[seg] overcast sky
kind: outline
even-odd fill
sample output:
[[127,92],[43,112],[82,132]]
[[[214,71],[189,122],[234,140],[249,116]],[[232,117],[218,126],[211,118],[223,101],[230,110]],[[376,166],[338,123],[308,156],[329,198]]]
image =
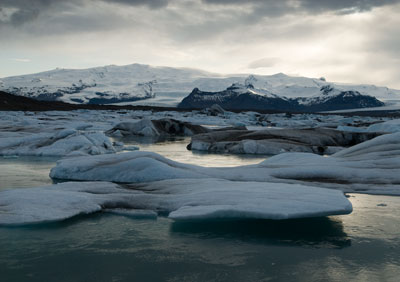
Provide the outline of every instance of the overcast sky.
[[192,67],[220,73],[246,73],[271,74],[282,72],[287,74],[314,77],[324,76],[330,81],[377,84],[400,89],[400,0],[254,0],[250,1],[232,0],[40,0],[0,0],[0,77],[37,72],[57,68],[83,68],[113,64],[121,65],[135,63],[181,67]]

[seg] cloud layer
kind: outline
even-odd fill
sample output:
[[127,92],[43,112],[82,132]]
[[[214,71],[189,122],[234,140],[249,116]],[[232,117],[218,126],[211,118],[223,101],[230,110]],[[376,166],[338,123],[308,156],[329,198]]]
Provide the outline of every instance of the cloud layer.
[[[40,71],[55,67],[85,67],[108,64],[127,64],[135,62],[174,66],[197,67],[217,72],[233,73],[242,72],[254,72],[267,74],[281,72],[317,77],[325,76],[330,80],[379,84],[400,88],[400,75],[397,67],[400,61],[400,33],[398,28],[400,21],[397,16],[400,11],[399,1],[389,0],[281,0],[254,0],[250,1],[232,0],[16,0],[0,0],[0,35],[2,47],[0,76]],[[11,58],[28,58],[30,63],[19,64]]]

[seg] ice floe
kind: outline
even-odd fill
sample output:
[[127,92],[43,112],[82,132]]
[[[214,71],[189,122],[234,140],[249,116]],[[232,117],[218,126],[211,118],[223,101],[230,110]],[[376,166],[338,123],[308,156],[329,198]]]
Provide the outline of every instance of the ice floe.
[[308,153],[284,153],[267,159],[257,165],[253,165],[233,167],[211,168],[185,164],[173,161],[151,152],[133,152],[115,155],[105,155],[73,158],[58,161],[56,166],[51,170],[50,177],[55,178],[72,180],[103,181],[123,182],[127,183],[155,181],[168,179],[191,178],[195,179],[216,178],[237,181],[275,182],[296,183],[310,183],[307,185],[338,189],[349,192],[356,192],[400,195],[400,133],[394,133],[380,136],[373,139],[343,150],[329,157]]
[[157,213],[164,213],[174,220],[194,220],[251,218],[279,220],[293,218],[316,217],[352,213],[352,205],[341,191],[311,187],[301,185],[251,182],[235,182],[218,179],[205,179],[201,182],[191,179],[176,179],[131,186],[129,190],[122,188],[115,184],[106,182],[71,182],[36,188],[6,190],[0,192],[0,225],[35,223],[62,220],[78,215],[104,211],[136,218],[154,218]]
[[156,120],[144,119],[134,122],[123,122],[116,125],[111,129],[106,132],[108,134],[112,136],[128,136],[133,135],[149,137],[153,137],[169,135],[174,135],[191,136],[195,134],[204,133],[210,131],[207,129],[199,125],[195,125],[187,122],[183,122],[178,120],[165,118],[165,119]]
[[315,217],[351,213],[352,209],[351,203],[346,198],[341,191],[332,190],[293,184],[229,181],[217,179],[203,179],[202,181],[183,179],[179,180],[167,180],[149,184],[141,190],[155,191],[159,194],[168,195],[169,199],[164,196],[159,198],[163,201],[159,201],[161,210],[170,210],[169,217],[176,220],[215,219],[227,219],[250,218],[273,219],[277,220],[293,218]]
[[375,137],[379,134],[373,133],[366,133],[341,131],[325,128],[308,128],[306,129],[266,129],[253,131],[247,130],[239,130],[217,131],[196,135],[192,137],[191,143],[188,148],[195,150],[219,153],[250,154],[258,154],[273,155],[285,152],[305,152],[321,154],[331,154],[351,145],[357,144]]
[[119,200],[123,200],[127,193],[116,184],[100,182],[69,182],[43,187],[7,190],[0,192],[0,224],[19,224],[63,220],[81,214],[87,214],[99,211],[110,201],[115,202]]
[[38,156],[64,156],[78,152],[81,154],[95,155],[109,153],[115,153],[116,151],[110,139],[101,132],[83,132],[72,129],[57,130],[53,133],[38,133],[25,136],[0,138],[0,155]]
[[381,123],[377,123],[372,125],[367,128],[367,131],[372,132],[385,132],[389,133],[400,132],[400,119],[393,119],[395,120],[386,121]]
[[153,152],[136,151],[127,153],[90,157],[80,157],[64,159],[58,161],[56,166],[51,170],[50,175],[53,178],[68,180],[108,181],[124,183],[131,183],[146,182],[169,179],[190,178],[203,178],[209,176],[205,173],[201,173],[202,169],[206,172],[209,170],[198,166],[185,164],[173,161]]

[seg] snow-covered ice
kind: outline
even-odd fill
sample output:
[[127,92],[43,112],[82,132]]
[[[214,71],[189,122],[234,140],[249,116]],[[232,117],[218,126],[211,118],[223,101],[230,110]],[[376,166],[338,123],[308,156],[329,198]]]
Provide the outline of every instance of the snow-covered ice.
[[107,134],[111,136],[118,136],[116,137],[123,136],[136,135],[140,136],[151,137],[159,136],[160,134],[157,130],[154,125],[150,119],[144,119],[134,122],[125,122],[119,123],[116,125],[111,129],[107,131]]
[[318,188],[294,184],[228,181],[215,179],[203,179],[202,181],[181,179],[183,180],[167,180],[149,184],[147,189],[154,189],[159,193],[170,195],[167,205],[171,205],[173,210],[168,217],[178,220],[211,219],[246,218],[273,219],[277,220],[293,218],[315,217],[351,213],[353,207],[341,191]]
[[256,165],[241,166],[235,167],[211,168],[185,164],[173,161],[152,152],[134,152],[115,155],[104,155],[67,159],[58,161],[56,166],[51,171],[50,176],[54,178],[74,180],[126,182],[125,183],[156,181],[168,179],[187,178],[199,179],[210,178],[216,178],[237,181],[275,182],[298,183],[308,183],[313,186],[340,189],[349,192],[356,192],[400,195],[400,133],[394,133],[380,136],[373,139],[343,150],[329,157],[325,157],[309,153],[283,153],[267,159]]
[[53,133],[36,133],[26,136],[16,137],[18,136],[10,137],[0,138],[0,155],[38,156],[64,156],[78,152],[82,154],[86,154],[95,155],[109,153],[115,153],[116,151],[110,139],[101,132],[82,132],[72,129],[65,129],[57,131]]
[[400,119],[393,119],[395,120],[384,121],[386,122],[378,123],[374,124],[368,127],[367,130],[369,132],[384,132],[389,133],[400,132]]
[[[48,155],[69,156],[58,162],[51,172],[51,177],[69,180],[106,181],[93,183],[89,182],[66,183],[45,187],[9,190],[0,193],[0,222],[4,224],[16,224],[60,220],[77,215],[100,211],[109,212],[135,218],[153,218],[158,214],[166,214],[176,220],[232,218],[265,218],[278,219],[348,213],[352,210],[342,192],[400,195],[400,133],[386,134],[338,152],[328,157],[307,153],[284,153],[271,157],[256,165],[212,168],[186,164],[174,161],[152,152],[139,151],[115,154],[116,151],[132,148],[136,143],[124,147],[123,139],[111,140],[103,133],[123,122],[136,122],[143,120],[175,119],[180,121],[212,128],[241,125],[256,129],[276,128],[297,129],[327,127],[335,129],[339,126],[357,128],[362,132],[397,132],[398,121],[379,117],[344,117],[336,115],[297,114],[293,115],[225,112],[215,116],[200,111],[186,112],[119,111],[90,111],[82,110],[69,112],[0,112],[0,153],[7,155]],[[109,182],[128,183],[120,186]]]
[[130,189],[122,188],[115,184],[106,182],[71,182],[42,187],[7,190],[0,192],[0,224],[25,224],[62,220],[78,215],[103,211],[135,217],[154,217],[157,212],[168,213],[170,218],[177,220],[196,220],[244,218],[273,219],[277,220],[293,218],[316,217],[352,213],[352,205],[341,191],[311,187],[300,185],[251,182],[234,182],[218,179],[205,179],[201,182],[191,179],[177,179],[144,184]]
[[63,220],[81,214],[87,214],[101,211],[107,203],[111,201],[116,202],[123,199],[127,194],[125,190],[119,188],[116,184],[101,182],[70,182],[50,186],[31,188],[7,190],[0,192],[0,224],[19,224]]
[[192,137],[190,148],[194,150],[221,153],[246,154],[256,154],[273,155],[285,152],[305,152],[321,154],[332,154],[346,147],[363,142],[377,136],[375,133],[342,131],[326,128],[313,128],[295,129],[265,129],[252,131],[244,130],[231,130],[199,134]]
[[148,137],[171,136],[177,135],[186,136],[191,136],[200,133],[204,133],[210,131],[204,127],[200,125],[193,124],[173,119],[168,119],[166,118],[158,120],[156,119],[152,120],[147,118],[145,118],[138,121],[132,122],[124,122],[116,124],[111,130],[105,131],[107,135],[120,137],[123,136],[141,136]]
[[127,153],[115,154],[106,156],[86,157],[80,157],[64,159],[58,161],[56,166],[50,171],[50,177],[67,180],[107,181],[126,183],[148,182],[168,179],[191,178],[196,178],[201,179],[209,175],[200,171],[208,169],[197,166],[179,163],[168,159],[158,154],[152,152],[136,151]]

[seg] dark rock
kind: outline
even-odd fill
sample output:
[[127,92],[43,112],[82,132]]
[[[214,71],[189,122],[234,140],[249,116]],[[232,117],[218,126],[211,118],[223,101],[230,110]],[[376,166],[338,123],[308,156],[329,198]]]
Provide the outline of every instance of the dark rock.
[[311,112],[328,111],[358,108],[377,107],[384,106],[384,103],[371,96],[363,95],[356,91],[339,91],[328,85],[322,87],[320,96],[304,98],[287,98],[272,94],[266,95],[255,94],[251,86],[241,86],[235,84],[223,91],[217,92],[203,92],[196,87],[188,96],[184,98],[178,106],[180,108],[198,108],[196,109],[208,108],[217,105],[228,110],[274,110],[292,112]]
[[352,146],[371,139],[379,135],[378,133],[366,133],[341,131],[325,128],[312,128],[308,129],[272,129],[256,131],[240,130],[232,130],[214,131],[207,133],[193,136],[191,143],[188,147],[193,150],[207,151],[217,153],[235,153],[258,154],[276,154],[284,152],[309,152],[322,155],[334,153],[346,147]]

